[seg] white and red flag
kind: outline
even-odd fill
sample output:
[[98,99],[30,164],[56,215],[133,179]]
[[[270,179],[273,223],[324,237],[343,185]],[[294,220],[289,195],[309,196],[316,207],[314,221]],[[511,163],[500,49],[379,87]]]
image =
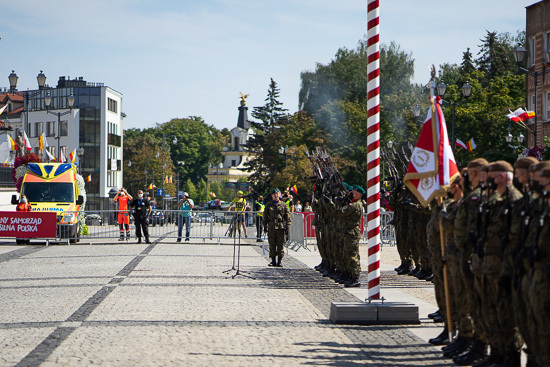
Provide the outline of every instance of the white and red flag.
[[31,147],[30,142],[25,131],[23,131],[24,144],[26,149],[30,152],[32,149],[32,145]]
[[425,207],[436,197],[443,196],[446,194],[446,189],[452,181],[459,173],[456,163],[449,141],[447,132],[445,119],[441,107],[441,97],[436,97],[432,99],[432,107],[429,112],[420,134],[418,141],[411,156],[407,172],[404,178],[404,183],[419,200],[421,204]]
[[513,113],[511,110],[509,114],[505,116],[515,122],[522,122],[531,118],[535,116],[535,112],[531,111],[525,111],[521,108],[516,109]]

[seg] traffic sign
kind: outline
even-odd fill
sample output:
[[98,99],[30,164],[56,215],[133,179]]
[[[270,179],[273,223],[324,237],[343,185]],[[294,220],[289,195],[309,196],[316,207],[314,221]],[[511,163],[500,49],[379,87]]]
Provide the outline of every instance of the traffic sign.
[[164,189],[158,189],[157,194],[157,196],[164,196]]

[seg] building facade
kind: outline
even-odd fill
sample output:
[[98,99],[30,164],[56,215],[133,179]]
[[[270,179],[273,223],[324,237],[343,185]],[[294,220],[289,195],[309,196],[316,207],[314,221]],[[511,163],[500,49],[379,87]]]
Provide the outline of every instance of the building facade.
[[[110,192],[122,186],[123,119],[125,115],[122,111],[122,94],[101,83],[90,83],[80,78],[71,80],[61,76],[55,88],[45,87],[35,90],[24,91],[24,108],[21,114],[22,125],[28,136],[33,149],[44,161],[49,157],[38,148],[37,140],[44,132],[49,146],[48,151],[57,160],[61,155],[67,159],[72,151],[83,148],[83,155],[76,159],[81,175],[90,180],[86,183],[87,199],[86,210],[111,209],[109,197]],[[71,94],[75,98],[74,106],[70,109],[67,99]],[[47,110],[45,104],[45,96],[51,97],[51,104]]]
[[526,66],[532,75],[526,75],[527,85],[527,108],[535,113],[537,118],[531,119],[529,127],[535,131],[535,120],[536,120],[537,141],[534,140],[534,134],[528,133],[528,146],[541,145],[543,144],[544,137],[550,137],[550,73],[546,73],[550,67],[550,0],[543,0],[526,7],[526,47],[527,51]]
[[246,172],[244,164],[250,159],[250,155],[245,151],[244,147],[253,133],[249,123],[247,113],[248,109],[243,97],[241,104],[238,108],[239,112],[237,126],[230,130],[230,136],[227,140],[222,152],[222,161],[219,165],[210,167],[206,176],[208,185],[214,182],[220,183],[224,181],[231,183],[241,181],[245,181],[252,173]]

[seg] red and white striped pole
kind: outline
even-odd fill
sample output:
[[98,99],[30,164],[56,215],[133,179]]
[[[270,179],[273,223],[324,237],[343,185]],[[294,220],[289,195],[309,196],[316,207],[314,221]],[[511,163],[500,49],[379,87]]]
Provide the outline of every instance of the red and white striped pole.
[[380,111],[379,107],[380,101],[380,75],[379,70],[380,66],[379,57],[380,53],[379,38],[379,0],[368,0],[368,13],[367,54],[368,58],[367,73],[367,111],[368,115],[367,124],[367,216],[368,250],[368,299],[380,299],[380,176]]

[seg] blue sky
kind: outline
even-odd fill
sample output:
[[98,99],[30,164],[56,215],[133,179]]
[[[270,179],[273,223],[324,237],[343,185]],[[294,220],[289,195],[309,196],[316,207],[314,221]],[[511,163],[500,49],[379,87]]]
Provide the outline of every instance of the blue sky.
[[[145,128],[177,118],[200,115],[207,123],[219,128],[236,126],[240,92],[250,95],[248,99],[249,114],[253,107],[263,105],[271,77],[277,82],[281,91],[280,100],[291,113],[297,110],[300,85],[300,72],[315,69],[316,63],[328,64],[340,47],[354,48],[367,31],[367,0],[281,0],[277,1],[213,0],[96,0],[87,2],[63,0],[0,0],[2,19],[0,49],[2,53],[0,86],[9,87],[7,77],[13,68],[19,77],[18,90],[36,89],[36,76],[42,69],[48,78],[47,83],[55,87],[59,76],[81,77],[90,82],[101,82],[123,94],[124,128]],[[525,28],[525,7],[537,1],[506,0],[464,1],[380,0],[381,43],[396,42],[415,59],[415,82],[426,83],[429,77],[428,65],[449,62],[459,63],[468,46],[476,56],[477,46],[488,30],[514,33]]]

